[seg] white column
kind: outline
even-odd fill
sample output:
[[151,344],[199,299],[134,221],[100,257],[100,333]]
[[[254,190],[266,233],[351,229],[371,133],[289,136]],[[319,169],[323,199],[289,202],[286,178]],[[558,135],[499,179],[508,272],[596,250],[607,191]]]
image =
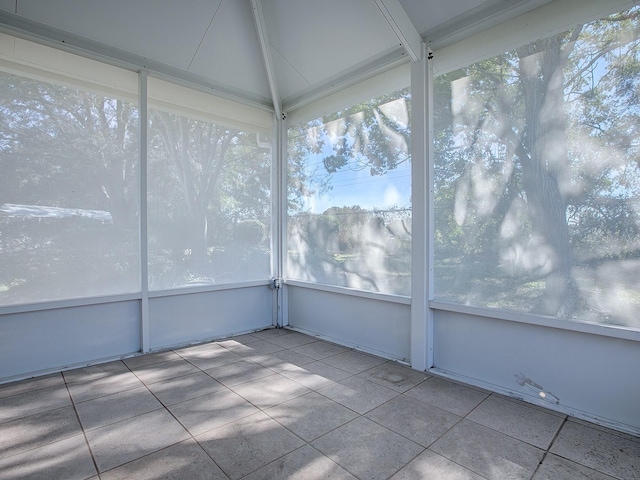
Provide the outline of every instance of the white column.
[[141,301],[141,352],[146,353],[150,350],[149,341],[149,308],[148,285],[148,233],[147,229],[148,209],[147,178],[148,169],[147,156],[148,144],[147,129],[148,131],[147,114],[147,74],[144,70],[139,73],[139,86],[138,90],[139,98],[139,152],[140,174],[140,202],[139,206],[140,230],[140,259],[141,289],[142,294]]
[[433,210],[432,201],[433,197],[432,184],[433,170],[432,147],[432,72],[430,54],[423,42],[422,58],[412,64],[411,75],[411,143],[412,165],[412,272],[411,335],[410,357],[412,368],[423,371],[433,366],[433,316],[428,304],[433,295]]

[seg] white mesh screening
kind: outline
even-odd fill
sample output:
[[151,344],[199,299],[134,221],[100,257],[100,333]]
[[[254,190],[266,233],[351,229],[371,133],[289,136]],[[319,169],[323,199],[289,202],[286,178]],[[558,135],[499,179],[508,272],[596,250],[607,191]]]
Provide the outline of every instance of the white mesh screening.
[[[409,146],[410,127],[409,122],[410,90],[405,87],[353,105],[331,114],[288,129],[288,243],[287,278],[389,294],[410,295],[411,275],[411,216],[410,195],[411,173]],[[323,109],[319,102],[313,109]],[[333,97],[327,100],[331,104],[336,101]],[[404,85],[410,80],[405,76]]]
[[435,298],[452,302],[639,328],[640,294],[640,164],[637,159],[640,130],[640,69],[640,37],[638,33],[638,7],[578,25],[441,76],[435,80],[435,214]]
[[[138,146],[138,112],[134,96],[128,88],[135,84],[136,75],[68,54],[57,56],[68,68],[67,76],[52,72],[47,54],[50,49],[4,35],[2,39],[0,74],[0,275],[0,305],[8,305],[136,292],[140,291],[140,270],[138,221],[139,177]],[[92,76],[101,78],[100,83],[92,83]],[[45,63],[40,70],[37,63],[40,58]]]

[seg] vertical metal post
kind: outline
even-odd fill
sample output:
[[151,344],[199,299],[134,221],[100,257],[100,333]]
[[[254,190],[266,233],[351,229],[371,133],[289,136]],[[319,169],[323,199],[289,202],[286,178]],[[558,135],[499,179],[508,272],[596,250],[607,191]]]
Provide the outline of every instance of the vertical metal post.
[[433,175],[432,142],[432,72],[430,54],[423,42],[422,58],[411,65],[411,143],[412,165],[412,292],[411,315],[411,364],[414,369],[423,371],[433,366],[433,316],[427,302],[432,299],[433,259],[432,237],[433,233],[432,180]]
[[139,71],[139,86],[138,90],[139,98],[139,154],[140,176],[140,209],[139,214],[140,222],[139,229],[140,251],[141,297],[141,352],[146,353],[150,350],[149,339],[149,307],[148,284],[148,192],[148,164],[147,160],[148,146],[147,101],[147,73],[144,71]]
[[281,256],[281,250],[280,246],[282,240],[280,224],[281,220],[281,204],[280,200],[281,180],[281,136],[282,122],[277,113],[274,113],[275,123],[273,131],[273,140],[271,178],[271,202],[272,206],[271,211],[271,277],[273,282],[272,309],[272,324],[277,327],[281,326]]
[[286,231],[287,211],[287,195],[286,191],[287,173],[286,148],[286,136],[285,115],[281,114],[276,120],[274,143],[274,154],[272,160],[272,207],[271,230],[271,249],[272,255],[271,272],[274,283],[273,300],[273,325],[279,327],[288,325],[288,304],[286,286],[283,281],[285,269],[286,255],[286,245],[287,235]]
[[427,166],[426,185],[427,201],[426,224],[427,229],[426,236],[426,270],[427,274],[426,295],[426,310],[425,314],[426,330],[426,370],[435,366],[434,349],[434,322],[433,311],[429,306],[429,301],[434,300],[434,249],[435,227],[434,194],[434,153],[433,149],[434,131],[434,108],[433,85],[433,52],[424,45],[423,59],[426,63],[426,101],[425,105],[426,115],[426,138]]
[[281,286],[279,290],[279,323],[282,327],[289,325],[288,312],[288,288],[285,282],[287,267],[287,243],[288,237],[287,233],[288,211],[288,196],[287,192],[288,170],[287,148],[288,140],[286,112],[282,112],[279,121],[280,128],[279,131],[279,181],[278,202],[279,206],[278,219],[278,223],[280,238],[278,243],[279,253],[279,278],[282,279]]

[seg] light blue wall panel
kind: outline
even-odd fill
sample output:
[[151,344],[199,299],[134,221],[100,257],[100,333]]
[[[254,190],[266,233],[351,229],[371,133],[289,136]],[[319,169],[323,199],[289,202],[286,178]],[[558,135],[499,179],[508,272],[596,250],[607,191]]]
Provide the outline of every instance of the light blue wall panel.
[[390,358],[408,360],[410,355],[410,305],[381,300],[288,285],[289,307],[289,326],[332,338],[337,342],[355,346],[367,351]]
[[187,343],[196,342],[247,331],[268,327],[272,325],[272,290],[267,286],[255,287],[152,298],[149,301],[150,348],[154,350]]
[[[592,418],[598,422],[612,426],[626,425],[625,430],[640,432],[640,345],[634,341],[496,319],[449,312],[436,311],[434,328],[435,340],[435,367],[485,384],[489,388],[495,386],[549,407],[582,414],[583,418]],[[539,398],[536,389],[518,384],[524,377],[539,385],[559,399],[558,405]]]
[[140,347],[140,304],[138,300],[62,308],[10,314],[0,316],[0,381],[13,377],[22,377],[45,370],[61,370],[69,366],[73,366],[136,352]]

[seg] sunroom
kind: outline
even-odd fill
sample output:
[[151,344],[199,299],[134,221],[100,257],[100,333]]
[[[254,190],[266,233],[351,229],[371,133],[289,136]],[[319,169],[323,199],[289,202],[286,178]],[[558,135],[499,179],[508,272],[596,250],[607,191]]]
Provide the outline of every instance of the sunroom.
[[632,0],[323,0],[194,0],[190,1],[0,0],[0,478],[329,478],[619,478],[640,478],[640,12]]

